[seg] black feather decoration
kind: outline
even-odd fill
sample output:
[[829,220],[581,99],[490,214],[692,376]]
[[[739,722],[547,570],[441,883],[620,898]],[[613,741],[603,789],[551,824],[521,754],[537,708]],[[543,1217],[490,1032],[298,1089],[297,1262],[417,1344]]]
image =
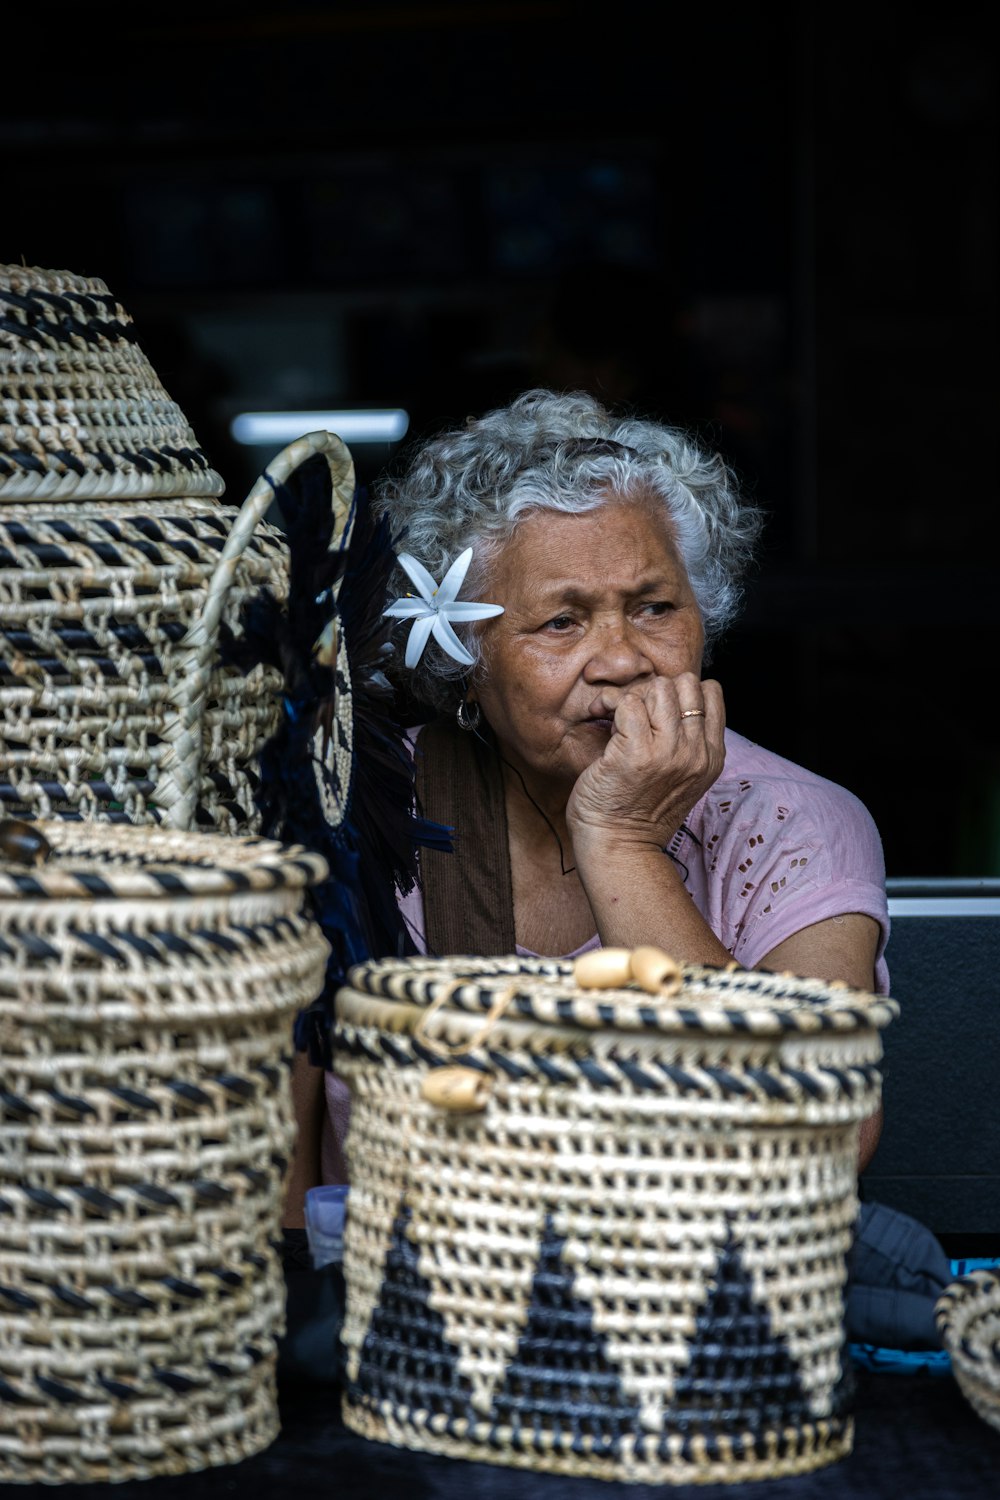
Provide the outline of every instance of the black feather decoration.
[[260,753],[262,834],[320,852],[329,864],[329,878],[309,890],[310,907],[330,945],[324,989],[296,1021],[295,1042],[316,1065],[331,1066],[330,1032],[336,992],[351,965],[375,957],[412,955],[416,950],[399,912],[396,894],[410,892],[417,878],[417,848],[451,849],[450,831],[419,816],[414,805],[414,768],[392,687],[382,669],[393,623],[383,615],[396,550],[387,522],[373,518],[366,491],[358,487],[341,537],[348,534],[347,546],[335,545],[330,469],[322,453],[303,461],[275,491],[289,546],[289,594],[285,604],[266,588],[241,610],[239,634],[223,628],[219,638],[222,660],[246,672],[260,661],[280,669],[284,682],[282,724]]

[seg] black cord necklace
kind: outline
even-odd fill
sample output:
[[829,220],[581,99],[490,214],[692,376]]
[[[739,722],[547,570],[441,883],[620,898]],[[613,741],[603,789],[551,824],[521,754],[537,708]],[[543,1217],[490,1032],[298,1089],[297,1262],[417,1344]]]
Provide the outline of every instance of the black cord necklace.
[[[488,751],[495,753],[500,761],[517,776],[525,796],[541,817],[551,832],[556,842],[559,852],[561,875],[566,876],[576,871],[576,865],[566,867],[564,849],[560,838],[556,829],[547,815],[528,790],[524,777],[518,768],[510,763],[503,755],[495,741],[491,742],[476,728],[472,733]],[[682,882],[686,885],[690,874],[687,865],[668,846],[664,846],[663,852],[682,870]],[[686,835],[699,848],[700,841],[687,824],[682,822],[678,830],[678,835]]]
[[557,831],[548,816],[532,796],[519,769],[506,760],[496,743],[486,739],[477,728],[473,732],[475,736],[486,749],[494,752],[502,764],[512,771],[518,778],[526,798],[539,814],[551,832],[558,846],[561,873],[564,877],[576,871],[576,865],[566,868],[564,848]]

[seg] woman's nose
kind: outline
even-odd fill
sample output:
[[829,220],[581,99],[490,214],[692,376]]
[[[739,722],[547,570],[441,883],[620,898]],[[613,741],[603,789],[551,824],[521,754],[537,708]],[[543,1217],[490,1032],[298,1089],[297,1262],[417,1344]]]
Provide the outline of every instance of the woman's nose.
[[591,651],[584,670],[584,680],[593,683],[604,681],[619,684],[628,683],[653,671],[652,664],[646,654],[642,640],[627,621],[618,621],[595,627],[591,637]]

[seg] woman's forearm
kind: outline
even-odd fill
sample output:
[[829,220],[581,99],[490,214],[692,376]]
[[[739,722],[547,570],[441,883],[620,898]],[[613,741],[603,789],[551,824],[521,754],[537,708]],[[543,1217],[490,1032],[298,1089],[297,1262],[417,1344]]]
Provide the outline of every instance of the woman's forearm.
[[646,944],[660,947],[680,962],[723,966],[733,958],[701,916],[672,861],[658,847],[611,849],[594,846],[583,850],[574,845],[577,870],[595,918],[602,945],[632,948]]

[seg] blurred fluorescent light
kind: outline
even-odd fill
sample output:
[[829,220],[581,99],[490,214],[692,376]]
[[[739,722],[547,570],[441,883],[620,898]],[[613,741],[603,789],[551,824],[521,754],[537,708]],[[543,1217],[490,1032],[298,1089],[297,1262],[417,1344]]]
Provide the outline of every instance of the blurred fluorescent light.
[[346,443],[393,442],[402,438],[409,426],[409,415],[404,409],[381,409],[377,410],[351,410],[256,412],[239,413],[230,423],[230,432],[236,441],[244,445],[285,445],[308,433],[315,431],[332,431]]

